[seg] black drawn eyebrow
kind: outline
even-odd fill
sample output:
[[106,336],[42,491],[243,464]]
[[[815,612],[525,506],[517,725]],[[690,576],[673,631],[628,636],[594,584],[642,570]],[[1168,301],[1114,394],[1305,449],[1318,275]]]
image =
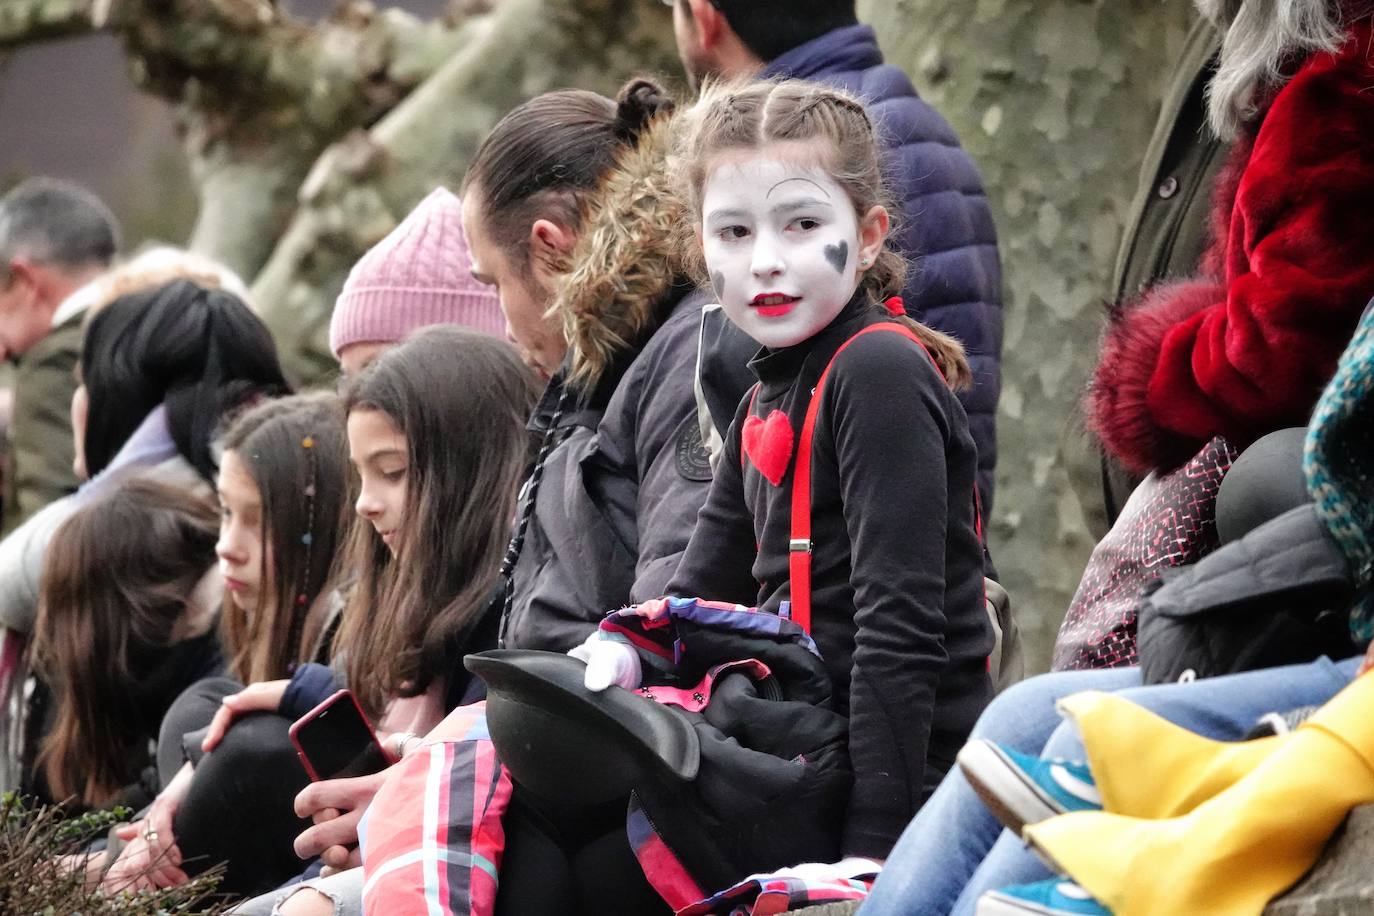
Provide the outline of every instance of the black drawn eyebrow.
[[825,189],[816,182],[808,178],[800,177],[786,178],[777,183],[769,190],[765,196],[766,200],[781,185],[791,182],[800,181],[812,184],[815,187],[829,200],[831,196]]

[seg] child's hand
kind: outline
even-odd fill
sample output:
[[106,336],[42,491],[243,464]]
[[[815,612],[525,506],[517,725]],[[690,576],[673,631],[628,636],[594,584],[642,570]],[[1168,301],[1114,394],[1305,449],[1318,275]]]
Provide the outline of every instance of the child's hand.
[[223,738],[236,717],[255,711],[274,711],[278,709],[290,680],[282,680],[252,683],[239,692],[223,698],[221,707],[215,714],[202,742],[202,751],[209,754]]
[[583,683],[588,690],[599,692],[612,685],[632,690],[640,686],[642,678],[641,663],[637,652],[630,646],[620,641],[603,639],[598,631],[593,633],[584,643],[570,651],[569,655],[586,663],[587,667]]

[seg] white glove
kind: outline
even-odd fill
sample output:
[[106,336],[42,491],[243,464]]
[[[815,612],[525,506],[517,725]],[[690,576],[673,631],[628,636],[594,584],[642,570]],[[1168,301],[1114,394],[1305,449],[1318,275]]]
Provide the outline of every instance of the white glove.
[[860,879],[875,876],[881,872],[883,866],[874,860],[861,857],[848,857],[836,863],[805,863],[776,870],[772,872],[751,875],[749,879],[766,880],[771,878],[792,877],[816,883],[841,879]]
[[579,659],[587,665],[583,683],[588,690],[599,692],[612,685],[632,690],[640,686],[642,679],[642,668],[638,652],[625,643],[611,639],[603,639],[598,631],[594,633],[582,644],[567,652],[571,657]]

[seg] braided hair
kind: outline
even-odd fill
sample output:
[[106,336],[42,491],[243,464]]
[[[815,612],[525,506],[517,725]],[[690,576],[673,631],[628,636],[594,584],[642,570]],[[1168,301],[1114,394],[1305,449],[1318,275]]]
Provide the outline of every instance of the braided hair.
[[[723,82],[708,85],[695,105],[677,119],[675,186],[694,218],[678,240],[702,285],[707,282],[700,245],[694,232],[701,226],[703,190],[717,156],[730,151],[762,149],[776,143],[823,143],[819,164],[848,194],[860,219],[873,207],[888,203],[882,178],[876,127],[862,103],[851,95],[825,86],[798,80],[779,81]],[[966,388],[973,378],[959,342],[906,316],[895,318],[916,332],[953,389]],[[865,270],[859,288],[875,303],[900,295],[907,266],[901,254],[884,245],[875,262]]]

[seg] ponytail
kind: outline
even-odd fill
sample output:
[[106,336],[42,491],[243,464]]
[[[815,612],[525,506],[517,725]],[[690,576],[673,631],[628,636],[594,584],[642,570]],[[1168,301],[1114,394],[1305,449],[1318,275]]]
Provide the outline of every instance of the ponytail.
[[675,107],[672,100],[656,82],[642,78],[630,81],[613,100],[586,90],[560,90],[539,95],[506,114],[481,144],[465,176],[461,190],[464,196],[476,195],[489,236],[518,264],[529,265],[529,228],[536,219],[548,219],[568,228],[581,228],[584,207],[626,150],[634,148],[652,124]]
[[670,114],[675,109],[675,102],[653,81],[643,78],[637,78],[626,84],[618,93],[614,127],[614,134],[617,140],[628,146],[636,146],[645,130],[662,115]]

